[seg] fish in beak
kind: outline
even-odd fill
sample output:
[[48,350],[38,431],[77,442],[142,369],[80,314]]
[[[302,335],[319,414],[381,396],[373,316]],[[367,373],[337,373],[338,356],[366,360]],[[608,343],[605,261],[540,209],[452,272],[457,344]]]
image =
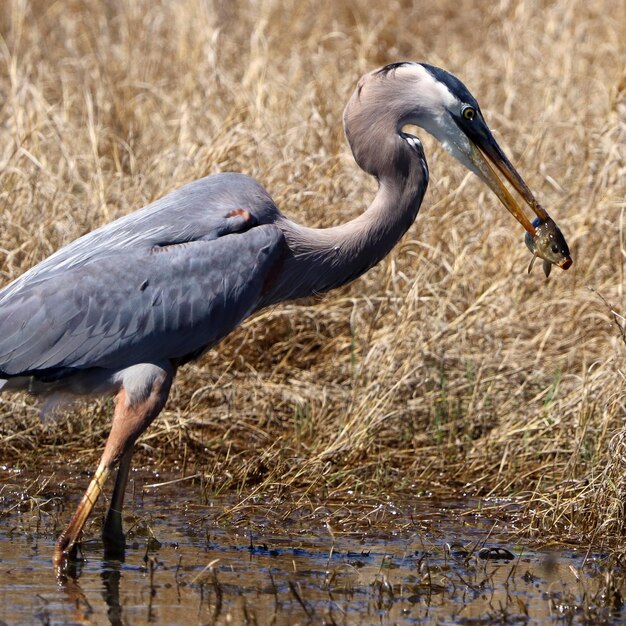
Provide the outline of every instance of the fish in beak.
[[553,220],[549,218],[544,222],[539,218],[535,218],[532,223],[536,230],[536,235],[534,236],[527,232],[525,235],[525,243],[533,255],[527,271],[530,273],[536,259],[543,258],[543,269],[547,279],[549,276],[552,265],[556,265],[565,270],[571,266],[572,262],[567,243],[559,228]]
[[[566,270],[573,264],[567,243],[559,228],[546,211],[537,201],[527,185],[499,146],[478,110],[471,108],[471,113],[462,110],[460,117],[463,122],[457,123],[468,139],[469,145],[468,157],[472,164],[472,168],[498,197],[507,209],[525,229],[525,243],[534,255],[529,270],[537,257],[543,259],[545,276],[549,276],[552,264]],[[520,196],[537,217],[531,222],[499,176],[498,171]]]

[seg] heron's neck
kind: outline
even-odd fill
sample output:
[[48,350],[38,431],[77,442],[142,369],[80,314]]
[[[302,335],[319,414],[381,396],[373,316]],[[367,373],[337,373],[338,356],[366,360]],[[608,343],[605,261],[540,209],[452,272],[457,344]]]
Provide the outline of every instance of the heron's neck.
[[278,224],[284,232],[288,247],[288,252],[277,278],[264,304],[324,292],[352,281],[375,265],[386,256],[415,220],[427,185],[428,174],[423,156],[412,155],[403,165],[402,171],[393,171],[379,176],[379,189],[372,203],[365,212],[349,222],[335,227],[319,229],[305,227],[286,220]]

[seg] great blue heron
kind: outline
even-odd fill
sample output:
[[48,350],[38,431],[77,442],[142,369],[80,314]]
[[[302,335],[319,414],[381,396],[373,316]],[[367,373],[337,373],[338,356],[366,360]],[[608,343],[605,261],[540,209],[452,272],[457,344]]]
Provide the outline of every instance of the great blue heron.
[[[58,539],[53,560],[59,569],[73,553],[83,527],[112,469],[119,466],[103,531],[105,546],[124,548],[121,514],[134,443],[164,407],[177,369],[210,349],[254,312],[278,302],[324,292],[356,279],[386,256],[415,220],[427,187],[428,170],[421,142],[406,126],[419,126],[434,136],[458,160],[485,181],[529,234],[535,236],[536,230],[495,172],[499,170],[542,221],[549,219],[493,137],[473,96],[455,76],[428,64],[401,61],[363,75],[344,111],[345,132],[357,164],[379,181],[379,189],[366,212],[343,225],[321,229],[308,228],[285,218],[261,184],[242,174],[223,173],[192,182],[140,210],[89,233],[53,254],[0,291],[0,378],[6,389],[24,389],[36,394],[117,394],[111,429],[99,465],[71,521]],[[566,268],[572,262],[563,249],[555,249],[555,262]]]

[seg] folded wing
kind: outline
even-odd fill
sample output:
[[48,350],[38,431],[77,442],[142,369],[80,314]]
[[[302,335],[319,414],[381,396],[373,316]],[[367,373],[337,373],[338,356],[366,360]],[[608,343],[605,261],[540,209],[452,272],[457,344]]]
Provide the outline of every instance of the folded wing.
[[269,224],[198,240],[169,244],[163,240],[159,245],[124,247],[92,256],[83,264],[75,263],[61,271],[39,272],[32,284],[27,281],[5,296],[0,292],[0,377],[32,374],[54,378],[67,370],[97,367],[119,369],[137,363],[189,358],[213,345],[239,324],[258,307],[266,283],[277,270],[285,242],[279,228]]

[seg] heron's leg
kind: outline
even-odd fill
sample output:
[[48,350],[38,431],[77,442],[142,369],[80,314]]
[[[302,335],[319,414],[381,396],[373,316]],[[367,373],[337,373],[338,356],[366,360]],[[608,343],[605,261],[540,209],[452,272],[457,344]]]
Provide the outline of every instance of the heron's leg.
[[[115,465],[128,455],[127,465],[130,466],[130,458],[135,441],[141,435],[162,409],[169,393],[174,372],[155,366],[140,378],[136,375],[130,376],[128,386],[125,377],[123,385],[116,398],[116,406],[111,429],[101,460],[92,480],[69,524],[60,536],[56,545],[53,560],[55,566],[60,572],[67,558],[74,556],[76,544],[85,523],[103,489],[104,483]],[[122,472],[122,483],[117,491],[123,491],[128,473],[128,467]],[[119,495],[116,499],[121,503]]]
[[78,537],[99,496],[102,491],[104,484],[110,472],[110,468],[103,457],[97,469],[70,522],[57,541],[53,558],[54,565],[58,568],[62,566],[64,561],[68,556],[73,557],[75,554],[75,545]]
[[105,551],[105,556],[112,558],[123,556],[125,545],[125,537],[122,526],[122,512],[126,488],[128,480],[134,448],[131,446],[121,458],[111,500],[104,524],[102,533]]

